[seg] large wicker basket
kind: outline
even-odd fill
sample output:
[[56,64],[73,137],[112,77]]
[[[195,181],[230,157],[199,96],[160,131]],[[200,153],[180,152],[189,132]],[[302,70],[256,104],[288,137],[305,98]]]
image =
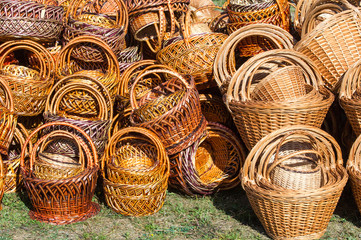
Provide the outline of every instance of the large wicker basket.
[[[244,54],[250,56],[254,55],[254,54],[273,49],[291,49],[293,46],[293,37],[286,31],[276,26],[268,24],[252,24],[252,25],[241,28],[230,35],[218,51],[213,66],[213,71],[215,80],[222,93],[226,93],[229,82],[238,67],[236,64],[237,61],[236,48],[242,45]],[[253,41],[253,46],[248,44]],[[246,54],[247,50],[250,54]]]
[[[54,79],[54,60],[50,53],[46,48],[39,44],[30,40],[16,40],[3,43],[0,47],[0,76],[7,81],[11,89],[14,100],[14,110],[18,115],[29,116],[39,115],[44,110],[46,98],[53,84]],[[5,65],[6,57],[11,53],[18,51],[25,51],[33,53],[38,60],[38,64],[35,69],[25,66],[13,64],[9,65]]]
[[[226,97],[226,104],[232,113],[233,119],[242,138],[249,150],[262,138],[273,131],[288,125],[295,125],[300,124],[320,127],[325,117],[327,112],[333,101],[334,97],[332,93],[320,85],[321,79],[314,65],[307,58],[292,50],[273,50],[260,54],[250,59],[240,67],[234,75],[229,85]],[[287,101],[261,101],[252,99],[252,92],[259,81],[271,73],[276,74],[283,73],[282,68],[286,65],[295,65],[301,67],[304,75],[304,84],[308,84],[308,90],[306,94],[298,98],[291,99]],[[273,76],[278,79],[275,75]]]
[[[32,219],[56,225],[73,223],[84,220],[98,213],[101,208],[96,204],[91,202],[94,194],[97,180],[98,166],[98,160],[95,147],[90,137],[80,128],[68,123],[56,122],[44,124],[38,128],[27,138],[21,154],[21,172],[26,189],[32,205],[32,210],[28,213]],[[56,134],[61,132],[65,132],[72,137],[78,147],[84,158],[82,165],[85,170],[73,177],[54,180],[36,178],[33,173],[34,169],[34,164],[37,160],[37,150],[39,145],[52,139],[46,135],[40,138],[34,147],[28,160],[25,155],[27,150],[27,146],[33,135],[40,131],[49,127],[55,128],[55,126],[64,126],[71,130],[71,132],[60,130],[53,131],[48,134]],[[82,138],[76,136],[81,134]],[[74,134],[76,131],[77,135]]]
[[63,21],[64,11],[62,7],[53,5],[51,1],[44,1],[41,3],[35,1],[4,0],[0,2],[0,39],[3,41],[15,39],[29,39],[42,42],[53,41],[58,40],[63,29]]
[[170,183],[171,186],[184,192],[189,195],[193,195],[197,194],[206,195],[212,194],[219,190],[223,190],[230,189],[238,185],[240,181],[239,175],[246,156],[243,145],[236,135],[229,129],[220,124],[208,122],[205,134],[192,145],[186,149],[179,153],[170,157],[171,164]]
[[[296,126],[289,126],[273,132],[258,142],[248,155],[243,168],[242,185],[246,193],[250,203],[255,213],[265,229],[268,235],[274,239],[319,239],[325,232],[348,178],[346,170],[343,166],[341,150],[337,142],[328,134],[318,128],[301,125]],[[288,160],[293,157],[302,155],[315,156],[320,162],[322,171],[324,175],[322,186],[315,189],[303,189],[299,190],[283,188],[272,183],[271,178],[271,172],[283,162]],[[300,150],[294,147],[289,143],[295,143],[295,146],[306,143],[309,147],[307,149]],[[280,155],[280,149],[287,144],[289,152],[284,155]]]
[[169,171],[170,169],[168,156],[159,138],[149,130],[142,128],[129,127],[116,132],[111,139],[108,145],[105,156],[102,161],[103,165],[104,191],[107,204],[115,211],[124,215],[135,216],[141,216],[153,214],[161,209],[164,203],[168,183]]
[[[206,121],[201,111],[198,92],[194,87],[194,82],[191,77],[190,83],[184,78],[176,72],[165,69],[148,70],[137,77],[132,86],[130,93],[130,98],[132,110],[131,120],[135,126],[144,127],[154,131],[160,138],[166,149],[168,154],[174,154],[181,151],[189,146],[203,134],[206,126]],[[174,77],[154,88],[145,95],[137,102],[136,98],[135,90],[137,85],[144,77],[153,75],[154,74],[165,74]]]

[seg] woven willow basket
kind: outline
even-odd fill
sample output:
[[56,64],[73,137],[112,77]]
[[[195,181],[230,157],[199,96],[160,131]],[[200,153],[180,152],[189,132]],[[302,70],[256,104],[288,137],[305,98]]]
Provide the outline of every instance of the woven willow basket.
[[255,54],[255,48],[258,48],[257,53],[273,49],[291,49],[293,46],[293,37],[286,31],[276,26],[268,24],[253,24],[253,25],[244,27],[231,34],[224,43],[219,50],[214,61],[213,68],[214,78],[223,95],[227,90],[227,88],[230,81],[237,68],[236,63],[237,58],[236,53],[237,46],[246,46],[248,42],[254,38],[259,39],[253,48],[249,47],[247,51],[250,50],[251,55]]
[[[108,132],[113,116],[113,105],[108,91],[102,83],[90,77],[79,75],[71,75],[61,80],[54,86],[47,99],[44,115],[45,122],[60,121],[67,122],[75,125],[83,129],[90,137],[96,146],[97,152],[101,157],[108,139]],[[66,151],[67,147],[63,149],[55,145],[52,150],[57,153]]]
[[[46,98],[53,84],[54,78],[53,73],[55,65],[53,58],[48,50],[38,43],[28,40],[16,40],[3,43],[0,47],[0,76],[8,82],[14,99],[14,110],[18,115],[27,116],[32,116],[39,115],[44,110]],[[6,57],[11,53],[17,51],[25,51],[33,53],[38,60],[38,65],[34,68],[30,68],[26,66],[16,65],[5,65]]]
[[[98,161],[96,149],[90,137],[80,128],[68,123],[56,122],[51,122],[43,125],[38,128],[27,138],[21,154],[21,172],[26,189],[32,205],[32,210],[28,213],[32,219],[56,225],[67,224],[82,221],[97,214],[100,209],[99,205],[91,202],[94,195],[97,180],[98,166]],[[57,136],[59,134],[64,134],[71,137],[79,148],[80,155],[84,157],[84,161],[81,163],[84,169],[83,171],[75,176],[67,178],[50,180],[37,178],[34,175],[34,165],[37,160],[37,151],[42,145],[46,147],[48,140],[52,140],[49,135]],[[41,137],[34,147],[28,159],[25,155],[28,148],[28,144],[31,140],[32,136],[38,132],[49,127],[55,128],[64,126],[72,131],[56,130],[51,132]],[[28,162],[29,166],[25,163]]]
[[342,74],[360,58],[361,40],[361,35],[358,34],[361,21],[359,9],[353,7],[353,9],[341,12],[341,13],[334,15],[318,25],[315,29],[303,37],[294,47],[295,50],[306,55],[317,65],[327,87],[336,93],[340,84],[339,80]]
[[[104,13],[101,13],[102,9],[101,6],[97,6],[98,2],[94,1],[90,2],[83,0],[72,0],[66,13],[65,24],[64,22],[65,28],[63,36],[66,44],[73,39],[80,36],[89,36],[98,37],[106,43],[115,54],[117,54],[125,48],[125,35],[127,34],[128,20],[128,13],[123,0],[115,0],[109,1],[113,6],[114,10],[112,15],[108,15]],[[85,61],[102,60],[102,53],[99,49],[88,46],[79,45],[72,51],[72,56]],[[93,3],[93,5],[90,10],[86,6]]]
[[[18,123],[15,129],[14,136],[12,140],[11,144],[9,148],[9,152],[7,158],[3,157],[3,162],[5,174],[5,193],[9,193],[17,191],[22,185],[22,181],[20,173],[20,159],[21,151],[24,145],[25,141],[28,136],[28,132],[27,131],[22,124]],[[30,142],[29,147],[31,151],[32,147]]]
[[239,184],[240,180],[239,176],[244,160],[246,156],[243,145],[234,133],[229,129],[220,124],[208,122],[206,133],[192,145],[186,149],[179,153],[170,157],[171,165],[170,184],[171,186],[184,192],[189,195],[193,195],[197,194],[206,195],[212,194],[219,190],[231,189]]
[[361,83],[360,78],[361,72],[361,61],[359,60],[347,70],[343,76],[340,89],[339,96],[340,104],[344,110],[348,119],[348,120],[351,125],[353,130],[357,136],[361,134],[361,97],[360,99],[361,93]]
[[[206,126],[206,121],[201,111],[198,92],[194,87],[194,82],[191,77],[190,83],[184,78],[176,72],[165,69],[148,70],[137,77],[132,86],[130,93],[130,100],[132,109],[131,122],[136,126],[148,128],[157,134],[160,138],[166,149],[168,154],[174,154],[181,151],[191,145],[203,133]],[[153,75],[154,74],[164,74],[175,77],[154,88],[138,101],[136,99],[135,90],[137,85],[144,77]]]
[[208,122],[210,122],[219,123],[230,128],[233,124],[232,116],[231,115],[224,103],[222,99],[216,95],[206,94],[200,94],[200,99],[201,109],[203,114]]
[[[56,63],[57,69],[56,73],[58,78],[61,79],[66,76],[71,75],[76,73],[81,74],[87,75],[94,78],[98,80],[106,87],[110,94],[113,100],[115,97],[116,92],[119,83],[120,73],[119,63],[116,56],[105,42],[100,39],[96,37],[90,36],[81,36],[71,40],[61,51],[58,56]],[[88,46],[92,48],[97,48],[101,53],[101,59],[96,59],[100,61],[82,61],[73,57],[73,52],[80,46]]]
[[[273,132],[258,142],[256,146],[252,149],[247,158],[244,165],[242,179],[242,185],[246,193],[250,203],[255,213],[270,237],[274,239],[319,239],[325,232],[348,178],[346,170],[343,166],[341,149],[338,144],[330,135],[316,127],[298,125],[283,128]],[[319,155],[320,164],[324,182],[321,187],[314,189],[305,189],[297,190],[284,188],[273,184],[270,178],[272,170],[283,162],[288,160],[292,156],[306,154]],[[294,148],[294,152],[284,156],[279,155],[279,149],[290,143],[306,143],[311,147],[306,150],[298,150]]]
[[41,3],[33,1],[4,0],[0,2],[0,39],[4,41],[22,38],[30,39],[36,41],[45,42],[58,40],[63,29],[62,21],[63,22],[64,11],[62,7],[53,5],[53,2],[49,1],[45,1]]
[[153,214],[160,210],[164,203],[168,183],[169,171],[170,169],[168,156],[163,145],[158,137],[149,130],[142,128],[129,127],[116,132],[110,140],[103,161],[103,171],[105,198],[108,205],[115,211],[124,215],[133,216],[143,216]]
[[[253,57],[242,65],[233,76],[227,91],[226,100],[226,104],[229,108],[236,126],[244,142],[249,150],[262,138],[273,131],[288,125],[296,125],[300,124],[320,127],[334,99],[333,94],[321,85],[321,79],[315,67],[307,58],[292,50],[272,50]],[[306,95],[287,101],[269,101],[265,102],[251,99],[252,92],[258,82],[273,71],[273,76],[277,79],[277,75],[285,65],[295,65],[301,67],[304,75],[305,83],[311,85]]]

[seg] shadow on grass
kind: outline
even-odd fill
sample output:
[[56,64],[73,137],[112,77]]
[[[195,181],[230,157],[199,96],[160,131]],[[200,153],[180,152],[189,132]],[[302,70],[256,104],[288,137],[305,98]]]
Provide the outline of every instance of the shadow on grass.
[[228,215],[239,221],[244,225],[247,225],[256,230],[260,233],[266,235],[266,233],[261,223],[258,219],[253,210],[249,202],[245,192],[240,186],[239,186],[231,190],[223,191],[219,192],[214,195],[213,200],[214,206],[218,209],[222,210]]
[[29,210],[33,210],[31,202],[25,188],[22,188],[16,191],[17,196],[20,198],[20,199],[25,205]]

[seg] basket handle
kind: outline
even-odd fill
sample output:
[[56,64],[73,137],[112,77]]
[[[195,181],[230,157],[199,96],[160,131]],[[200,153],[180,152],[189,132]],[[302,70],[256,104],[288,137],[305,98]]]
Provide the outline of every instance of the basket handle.
[[21,152],[20,164],[22,171],[26,173],[27,172],[25,164],[25,156],[27,148],[27,146],[33,137],[42,130],[48,127],[58,125],[72,128],[78,132],[85,138],[87,142],[90,146],[91,154],[92,155],[89,159],[90,161],[88,162],[89,168],[98,167],[98,158],[96,148],[91,138],[86,134],[84,130],[72,124],[64,122],[50,122],[42,125],[35,129],[28,137],[25,141],[23,148]]
[[289,19],[288,20],[285,13],[286,11],[285,6],[289,7],[288,1],[286,0],[276,0],[276,2],[280,10],[281,14],[281,15],[283,26],[286,26],[290,23],[286,22],[290,20]]
[[157,159],[166,159],[166,163],[168,166],[168,170],[169,168],[169,159],[163,144],[157,135],[148,129],[144,128],[136,127],[127,127],[129,128],[124,128],[118,131],[111,137],[109,141],[104,155],[108,157],[106,157],[102,158],[102,169],[104,169],[106,158],[109,158],[116,153],[117,142],[121,141],[121,140],[124,135],[131,133],[140,134],[146,137],[152,141],[155,146],[157,150]]
[[339,97],[340,99],[344,97],[350,100],[353,94],[356,90],[361,88],[361,60],[359,60],[350,67],[348,69],[341,78],[341,84],[340,88]]
[[146,71],[139,75],[138,75],[131,88],[130,93],[130,100],[131,106],[133,110],[139,108],[138,104],[136,100],[135,91],[135,87],[140,80],[145,76],[147,75],[160,73],[167,74],[171,75],[177,78],[184,84],[187,89],[189,89],[193,88],[194,83],[193,81],[193,84],[189,84],[186,80],[186,79],[181,76],[181,75],[174,71],[169,70],[165,68],[164,69],[160,69],[150,70]]
[[9,86],[7,81],[0,77],[0,84],[2,89],[3,87],[4,92],[5,102],[2,102],[2,99],[0,99],[5,108],[7,108],[13,115],[14,111],[14,105],[12,92]]
[[40,44],[36,42],[29,40],[13,40],[15,41],[10,41],[3,43],[0,47],[0,69],[3,69],[4,65],[6,65],[6,57],[11,53],[18,50],[26,50],[32,52],[38,60],[39,68],[40,72],[39,73],[42,79],[40,80],[50,80],[52,81],[51,77],[53,72],[55,68],[55,64],[54,59],[50,53],[49,50],[44,47]]
[[[54,115],[59,110],[59,106],[63,97],[71,91],[77,90],[85,90],[93,96],[99,104],[100,110],[98,117],[104,120],[113,119],[113,110],[111,97],[109,92],[105,86],[98,80],[91,77],[78,74],[73,74],[62,79],[55,84],[48,95],[45,106],[45,112],[50,112]],[[81,82],[81,80],[89,81],[91,84]]]
[[111,75],[115,74],[115,79],[119,81],[120,72],[119,63],[114,53],[110,48],[104,41],[99,38],[93,36],[83,35],[85,36],[80,36],[70,40],[68,44],[60,51],[56,59],[57,73],[59,79],[63,78],[70,73],[66,74],[65,70],[69,67],[71,56],[71,52],[76,45],[83,43],[91,43],[96,45],[100,47],[104,51],[108,65],[108,70],[106,74]]

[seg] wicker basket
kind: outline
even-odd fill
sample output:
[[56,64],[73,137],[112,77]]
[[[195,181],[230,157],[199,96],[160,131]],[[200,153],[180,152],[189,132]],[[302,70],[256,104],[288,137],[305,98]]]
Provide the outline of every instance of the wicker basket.
[[[27,138],[21,154],[21,172],[26,189],[32,205],[32,210],[28,213],[32,219],[56,225],[67,224],[82,221],[97,214],[100,209],[99,205],[91,202],[94,194],[97,180],[98,166],[98,160],[95,147],[90,137],[80,128],[68,123],[56,122],[44,124],[38,128]],[[34,175],[34,165],[37,160],[37,153],[38,147],[50,140],[49,134],[54,136],[66,133],[67,136],[72,136],[72,138],[77,144],[84,159],[81,166],[84,166],[84,171],[75,176],[67,178],[50,180],[37,178]],[[28,143],[31,141],[32,135],[49,127],[54,128],[62,126],[72,130],[70,132],[59,130],[51,131],[50,133],[41,137],[34,147],[30,155],[29,160],[25,158]],[[29,166],[25,163],[28,162]],[[77,135],[74,134],[76,131]],[[81,137],[76,136],[81,135]]]
[[207,94],[200,94],[200,99],[201,109],[203,114],[205,118],[208,122],[212,122],[219,123],[230,128],[233,126],[233,122],[232,117],[226,106],[221,98],[215,95]]
[[[59,81],[52,89],[47,99],[44,115],[45,122],[60,121],[67,122],[75,125],[83,129],[90,137],[96,146],[97,152],[101,156],[103,152],[108,139],[108,132],[113,116],[113,105],[108,91],[101,82],[91,78],[91,77],[79,75],[71,75]],[[58,146],[53,146],[53,151],[56,153],[63,153],[68,147],[62,149]]]
[[[48,50],[38,43],[28,40],[17,40],[15,41],[9,41],[0,45],[0,76],[7,81],[12,91],[14,99],[14,110],[18,115],[31,116],[39,115],[43,110],[45,106],[45,100],[53,84],[54,60]],[[33,52],[39,62],[35,69],[19,65],[4,65],[5,60],[7,55],[18,50],[23,51]]]
[[[87,75],[97,79],[106,87],[110,94],[113,100],[115,97],[116,92],[119,83],[120,73],[119,63],[116,56],[105,42],[100,39],[96,37],[90,36],[81,36],[71,40],[61,51],[58,56],[56,66],[57,64],[57,77],[61,79],[66,76],[71,75],[76,73],[81,74]],[[102,52],[101,59],[91,58],[95,61],[83,61],[76,59],[72,57],[75,49],[80,46],[88,46],[92,48],[96,48]],[[89,54],[93,54],[90,51]]]
[[195,23],[191,23],[190,12],[188,12],[183,24],[186,29],[182,31],[183,38],[166,46],[157,53],[157,60],[161,63],[171,67],[181,74],[189,74],[194,77],[197,89],[202,89],[207,88],[213,85],[213,81],[212,66],[217,53],[221,46],[227,38],[227,35],[221,33],[217,33],[207,32],[202,28],[198,30],[199,24]]
[[244,160],[246,156],[243,145],[236,135],[229,129],[220,124],[208,122],[206,133],[192,145],[186,149],[179,153],[170,157],[171,164],[170,185],[184,192],[189,195],[193,195],[197,194],[206,195],[212,194],[219,190],[231,189],[239,184],[240,180],[239,176]]
[[62,7],[49,4],[50,1],[44,4],[33,1],[3,0],[0,4],[0,37],[1,41],[5,41],[9,40],[22,38],[44,42],[58,40],[63,29],[62,21],[63,22],[64,11]]
[[294,49],[297,51],[306,55],[317,65],[327,87],[335,93],[339,87],[339,80],[342,74],[360,58],[361,42],[361,35],[358,34],[361,21],[359,9],[353,7],[353,10],[344,11],[338,14],[334,15],[318,25],[315,29],[302,38],[302,40],[295,45]]
[[[130,93],[130,99],[132,110],[131,120],[135,126],[144,127],[152,130],[159,136],[166,149],[168,154],[174,154],[181,151],[189,146],[202,135],[206,126],[206,121],[201,111],[198,92],[194,87],[194,82],[191,77],[190,83],[184,78],[176,72],[165,69],[148,70],[137,77],[132,86]],[[154,74],[165,74],[175,77],[165,82],[153,89],[137,101],[135,91],[137,85],[144,77],[153,75]]]
[[[325,232],[348,178],[347,172],[343,166],[341,149],[336,141],[328,134],[318,128],[301,125],[296,126],[290,126],[273,132],[258,142],[256,146],[252,149],[245,162],[243,170],[242,185],[246,193],[250,203],[255,213],[270,237],[274,239],[319,239]],[[304,153],[313,155],[315,154],[320,156],[319,158],[325,181],[321,187],[316,189],[307,189],[297,190],[282,188],[272,183],[270,176],[273,169],[281,163],[288,160],[288,157],[280,157],[276,160],[278,155],[278,151],[282,146],[293,142],[299,142],[308,144],[311,149],[298,151],[296,147],[293,154],[289,154],[288,156],[300,154]]]
[[[277,129],[290,125],[296,125],[300,124],[320,127],[334,99],[333,94],[320,85],[321,79],[311,62],[298,53],[292,50],[273,50],[258,55],[250,59],[239,68],[231,80],[226,97],[226,104],[230,109],[233,119],[242,138],[249,150],[264,136]],[[312,88],[307,88],[308,92],[304,97],[296,98],[291,101],[272,101],[265,102],[252,100],[251,95],[255,85],[272,71],[282,68],[286,64],[300,66],[304,72],[305,78],[305,83],[311,84]]]
[[[65,26],[63,37],[66,43],[70,42],[73,39],[80,36],[90,36],[97,37],[104,41],[116,55],[125,48],[125,35],[127,34],[128,20],[128,15],[126,7],[123,0],[112,0],[112,4],[114,4],[115,12],[114,10],[115,16],[106,15],[101,13],[101,6],[96,5],[100,3],[96,1],[72,0],[66,13]],[[102,51],[97,48],[93,48],[90,46],[77,45],[72,52],[72,56],[81,60],[88,61],[100,60],[103,59]],[[91,10],[86,8],[89,3],[94,5]]]
[[[217,53],[213,66],[213,71],[215,80],[222,93],[225,93],[232,75],[236,72],[236,55],[235,51],[238,45],[250,47],[248,48],[242,48],[250,53],[248,54],[244,53],[249,56],[260,53],[260,51],[275,49],[279,48],[282,49],[291,49],[293,46],[293,37],[286,31],[276,26],[268,24],[251,24],[253,25],[241,28],[229,36]],[[257,42],[252,48],[247,42],[253,38],[258,39]],[[258,41],[260,39],[262,39],[262,41]]]
[[[20,159],[21,151],[24,145],[25,141],[28,136],[28,132],[27,131],[22,124],[18,123],[17,127],[15,129],[14,136],[12,140],[11,144],[9,148],[9,152],[7,157],[3,159],[3,162],[5,174],[5,193],[9,193],[17,191],[22,185],[22,181],[20,173]],[[33,149],[31,143],[29,143],[29,150]]]
[[346,71],[342,78],[342,80],[339,95],[339,100],[340,104],[344,110],[348,119],[348,120],[351,125],[353,130],[357,136],[361,134],[361,97],[360,99],[361,93],[360,77],[361,73],[361,61],[359,60]]
[[168,156],[159,138],[149,130],[142,128],[129,127],[116,132],[111,139],[108,145],[105,156],[102,161],[103,165],[104,191],[107,204],[115,211],[124,215],[135,216],[141,216],[153,214],[158,211],[163,205],[165,199],[168,183],[169,171],[170,169]]

